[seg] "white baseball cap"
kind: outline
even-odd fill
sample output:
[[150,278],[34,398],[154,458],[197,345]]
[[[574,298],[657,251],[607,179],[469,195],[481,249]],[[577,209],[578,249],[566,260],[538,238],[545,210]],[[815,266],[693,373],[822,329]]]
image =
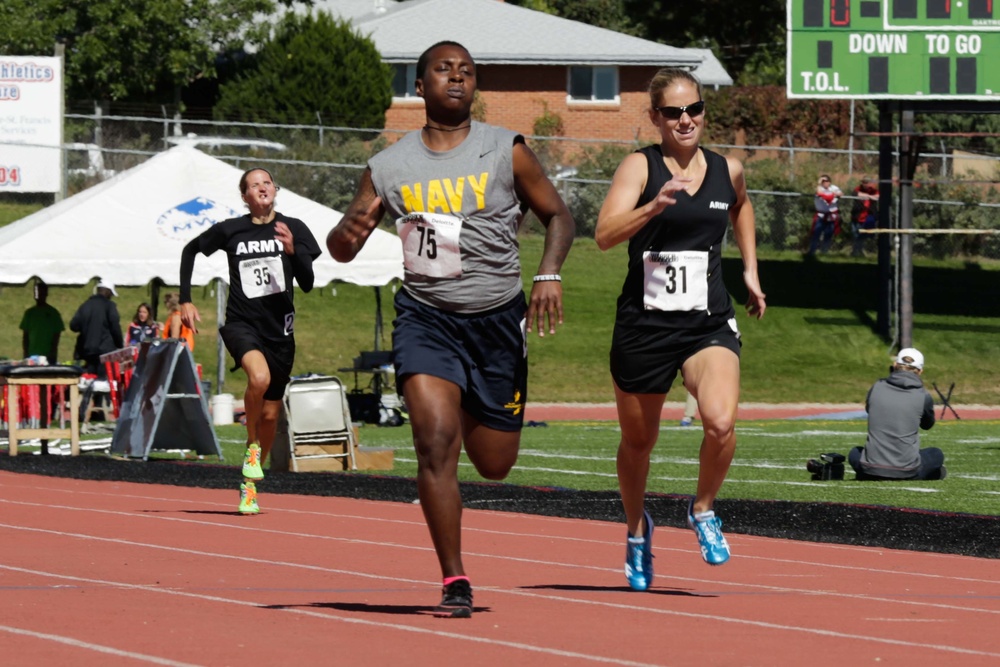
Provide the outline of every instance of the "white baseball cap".
[[99,280],[98,284],[95,287],[95,291],[102,288],[107,289],[117,298],[118,294],[113,283],[103,280]]
[[922,370],[924,365],[924,357],[921,352],[914,348],[903,348],[897,355],[895,363],[899,365],[905,365],[910,366],[919,370]]

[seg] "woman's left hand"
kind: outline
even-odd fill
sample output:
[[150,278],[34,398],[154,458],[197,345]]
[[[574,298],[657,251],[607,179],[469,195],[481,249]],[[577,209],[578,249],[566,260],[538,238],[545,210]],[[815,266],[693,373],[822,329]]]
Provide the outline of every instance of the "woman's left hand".
[[280,221],[275,223],[275,237],[283,246],[285,253],[289,255],[295,254],[294,243],[294,238],[290,230],[286,224]]

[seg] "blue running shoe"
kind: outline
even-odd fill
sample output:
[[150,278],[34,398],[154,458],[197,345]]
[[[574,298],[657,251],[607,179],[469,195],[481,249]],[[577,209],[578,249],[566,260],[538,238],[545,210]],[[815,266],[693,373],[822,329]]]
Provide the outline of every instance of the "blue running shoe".
[[730,559],[730,550],[727,542],[721,531],[722,521],[715,516],[714,511],[705,512],[697,520],[693,513],[693,498],[688,507],[687,518],[688,524],[696,533],[703,558],[709,565],[721,565]]
[[648,511],[644,510],[643,513],[645,528],[643,535],[639,537],[628,536],[626,550],[625,574],[630,587],[637,591],[645,591],[651,586],[653,579],[652,550],[652,541],[653,523]]

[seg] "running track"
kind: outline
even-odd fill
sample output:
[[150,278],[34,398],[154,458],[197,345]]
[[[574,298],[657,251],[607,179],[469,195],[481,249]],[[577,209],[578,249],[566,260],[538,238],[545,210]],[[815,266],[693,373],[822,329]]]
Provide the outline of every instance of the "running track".
[[418,505],[310,496],[261,494],[262,514],[246,518],[235,513],[235,491],[65,479],[0,471],[0,665],[73,665],[77,667],[131,665],[434,665],[698,665],[1000,665],[1000,560],[729,535],[733,561],[716,569],[703,564],[689,531],[662,527],[655,532],[657,580],[649,593],[630,592],[622,576],[623,528],[618,524],[466,509],[464,558],[474,584],[476,612],[472,619],[437,619],[426,614],[438,599],[437,565]]

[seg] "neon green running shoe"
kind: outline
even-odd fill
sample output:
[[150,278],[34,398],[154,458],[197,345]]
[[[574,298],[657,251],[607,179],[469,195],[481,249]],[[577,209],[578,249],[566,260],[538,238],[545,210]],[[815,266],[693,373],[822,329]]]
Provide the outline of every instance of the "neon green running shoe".
[[249,445],[245,453],[242,471],[243,477],[249,480],[257,481],[264,478],[264,474],[261,466],[260,459],[261,450],[258,444],[254,443]]
[[260,510],[257,501],[257,494],[255,485],[252,481],[240,484],[240,501],[238,509],[241,514],[257,514]]

